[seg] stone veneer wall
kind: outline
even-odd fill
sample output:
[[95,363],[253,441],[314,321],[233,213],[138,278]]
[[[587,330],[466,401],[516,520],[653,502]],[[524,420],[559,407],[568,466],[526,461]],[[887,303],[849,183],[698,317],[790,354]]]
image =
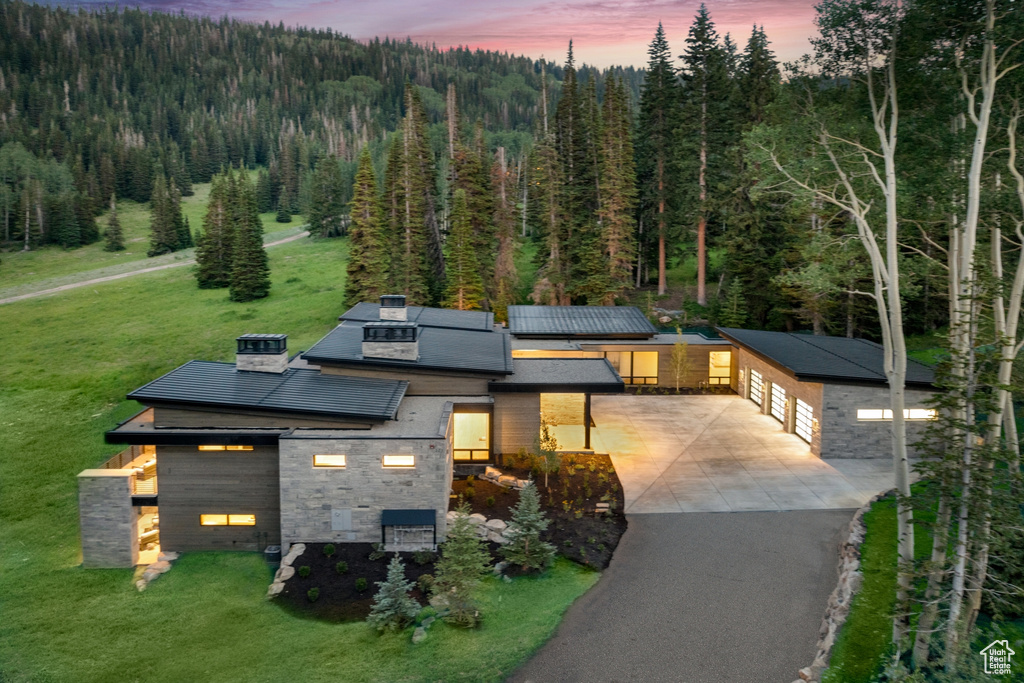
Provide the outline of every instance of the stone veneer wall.
[[[446,532],[446,520],[452,477],[452,454],[446,436],[415,438],[364,438],[339,436],[335,438],[303,438],[300,432],[280,439],[281,542],[285,553],[293,542],[381,542],[381,512],[386,509],[435,509],[437,541],[442,542]],[[413,454],[417,460],[414,468],[383,468],[381,462],[384,454]],[[313,468],[314,454],[346,454],[346,468]],[[350,519],[350,529],[334,529]]]
[[139,556],[138,529],[139,514],[137,508],[132,506],[132,470],[95,469],[82,471],[78,476],[80,529],[84,568],[121,568],[136,566]]
[[240,371],[250,371],[274,373],[282,373],[287,369],[288,363],[288,356],[286,351],[285,353],[272,354],[238,353],[236,356],[236,369]]
[[[770,391],[767,383],[780,385],[786,392],[787,399],[798,398],[812,407],[814,419],[818,420],[820,427],[813,430],[810,448],[812,453],[821,457],[826,457],[822,450],[822,434],[824,426],[822,421],[823,385],[819,383],[801,382],[758,357],[745,349],[741,348],[737,350],[738,357],[735,389],[740,396],[748,400],[749,373],[751,369],[758,371],[766,382],[764,399],[761,408],[763,414],[770,415]],[[784,425],[780,424],[780,428],[789,429]]]
[[[864,458],[889,456],[892,452],[891,435],[891,421],[857,421],[857,409],[887,409],[891,405],[888,386],[869,386],[826,384],[824,394],[825,409],[822,420],[823,448],[822,456],[836,458]],[[907,389],[905,395],[906,408],[927,408],[926,401],[933,396],[934,392],[916,389]],[[929,421],[906,421],[908,453],[914,455],[913,443],[921,437]]]

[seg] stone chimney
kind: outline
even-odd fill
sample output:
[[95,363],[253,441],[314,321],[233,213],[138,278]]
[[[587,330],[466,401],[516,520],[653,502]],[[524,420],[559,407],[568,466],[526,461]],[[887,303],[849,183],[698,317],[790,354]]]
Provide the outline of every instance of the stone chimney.
[[407,321],[407,314],[406,299],[405,295],[382,295],[380,298],[380,321],[398,321],[403,322]]
[[[418,325],[414,323],[398,321],[365,322],[363,330],[362,354],[364,359],[374,358],[409,361],[417,361],[419,357],[418,348]],[[382,311],[389,310],[382,307]]]
[[236,369],[240,371],[282,373],[288,368],[287,341],[287,334],[245,334],[236,339],[237,344]]

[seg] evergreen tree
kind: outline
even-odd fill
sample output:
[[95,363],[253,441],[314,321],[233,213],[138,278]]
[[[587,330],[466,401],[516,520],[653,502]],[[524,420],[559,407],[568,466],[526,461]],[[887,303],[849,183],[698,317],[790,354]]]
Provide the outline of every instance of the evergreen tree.
[[275,219],[277,223],[291,223],[291,213],[289,208],[290,202],[286,186],[282,185],[279,193],[277,205],[277,210]]
[[110,200],[110,210],[108,220],[108,226],[105,232],[105,243],[104,250],[110,252],[121,251],[125,249],[123,232],[118,219],[117,213],[116,198],[112,193]]
[[414,619],[420,608],[420,604],[408,594],[415,582],[406,580],[404,565],[397,552],[389,564],[386,581],[376,583],[378,589],[367,621],[379,631],[399,631]]
[[775,93],[781,80],[777,62],[773,53],[770,49],[768,40],[763,28],[755,25],[739,64],[739,85],[738,92],[741,96],[743,114],[748,124],[758,124],[764,122],[768,106],[774,101]]
[[165,178],[162,174],[158,174],[151,193],[151,230],[150,247],[147,253],[150,257],[173,252],[178,249],[179,237],[172,198]]
[[448,606],[448,612],[443,618],[446,622],[463,627],[473,627],[479,623],[480,615],[473,598],[473,592],[486,573],[490,560],[483,542],[477,534],[476,527],[469,519],[470,509],[464,502],[457,509],[453,520],[449,523],[445,541],[441,546],[441,556],[435,565],[435,579],[433,595],[440,598]]
[[258,171],[256,188],[258,204],[258,209],[261,214],[271,212],[275,206],[273,198],[273,194],[270,176],[266,169],[261,169]]
[[194,246],[192,235],[187,220],[183,215],[181,209],[181,194],[177,188],[176,181],[172,178],[170,182],[168,207],[170,212],[170,218],[174,226],[178,250],[190,248]]
[[467,215],[470,224],[470,233],[480,270],[484,277],[485,286],[488,291],[493,291],[491,274],[494,266],[496,243],[493,219],[494,211],[494,199],[488,175],[485,154],[482,126],[479,122],[475,128],[474,144],[468,147],[456,141],[454,157],[451,163],[454,178],[452,203],[454,207],[454,193],[459,190],[465,191]]
[[227,287],[230,283],[236,226],[236,208],[232,203],[236,201],[237,194],[233,173],[229,171],[213,177],[205,216],[196,251],[197,268],[195,272],[199,288],[206,289]]
[[507,307],[515,302],[515,293],[518,283],[518,275],[514,259],[516,247],[514,186],[512,186],[504,147],[498,147],[496,159],[492,168],[492,186],[495,199],[494,222],[498,244],[494,268],[494,294],[491,305],[496,321],[503,322],[507,320]]
[[335,237],[344,235],[345,208],[343,181],[340,167],[336,158],[332,156],[320,160],[316,167],[310,187],[310,197],[308,213],[309,228],[311,233],[320,237]]
[[547,528],[549,523],[540,505],[540,497],[535,485],[531,482],[520,490],[519,502],[512,508],[512,519],[505,533],[510,542],[502,546],[501,552],[507,561],[520,567],[524,570],[542,570],[551,565],[555,555],[555,547],[541,539],[541,532]]
[[636,177],[632,139],[633,123],[623,84],[613,77],[606,88],[601,145],[602,155],[599,219],[603,235],[601,243],[607,261],[602,271],[607,273],[605,289],[597,294],[599,298],[595,303],[610,305],[632,286],[632,271],[635,255],[635,231]]
[[565,250],[567,222],[563,220],[561,166],[553,133],[549,133],[540,138],[532,151],[529,166],[529,200],[536,227],[536,236],[541,243],[537,253],[539,264],[536,281],[530,297],[536,304],[567,305],[569,301],[566,291],[567,272]]
[[[640,237],[656,236],[656,249],[649,248],[654,244],[641,243],[641,255],[654,250],[656,255],[658,278],[658,295],[665,294],[667,290],[667,255],[668,243],[674,236],[672,215],[674,211],[673,199],[677,192],[677,171],[672,151],[675,131],[678,122],[681,93],[677,77],[671,65],[671,55],[662,25],[659,23],[655,36],[648,50],[649,62],[642,90],[637,128],[636,162],[642,225],[646,224],[652,227]],[[638,273],[642,266],[638,263]]]
[[350,307],[362,301],[377,301],[381,295],[387,293],[390,261],[389,241],[387,237],[386,224],[379,201],[371,156],[368,149],[364,148],[359,160],[359,167],[355,180],[354,195],[351,203],[349,236],[350,244],[347,268],[346,293],[346,305]]
[[702,4],[686,38],[686,48],[682,57],[683,103],[681,125],[677,132],[681,177],[682,198],[680,219],[685,224],[696,224],[697,246],[697,303],[707,305],[706,282],[707,254],[707,222],[712,209],[709,188],[715,188],[726,165],[727,151],[736,138],[732,105],[735,100],[728,67],[729,55],[718,43],[718,36],[706,7]]
[[237,181],[237,190],[238,221],[236,225],[235,239],[231,265],[231,278],[229,286],[229,296],[232,301],[245,302],[265,297],[269,294],[270,282],[268,258],[263,243],[263,228],[258,211],[254,187],[244,172],[240,172]]
[[447,280],[442,304],[446,307],[461,310],[479,310],[485,293],[473,241],[473,235],[465,191],[461,189],[455,191],[452,215],[452,229],[445,246],[446,252]]

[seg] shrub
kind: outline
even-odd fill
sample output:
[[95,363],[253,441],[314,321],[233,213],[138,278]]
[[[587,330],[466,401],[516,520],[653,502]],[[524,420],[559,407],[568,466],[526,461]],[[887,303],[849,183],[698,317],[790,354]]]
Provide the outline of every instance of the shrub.
[[376,583],[378,591],[374,598],[374,603],[366,621],[382,632],[386,630],[400,630],[415,617],[421,607],[408,593],[415,583],[406,580],[404,566],[397,552],[389,564],[386,581]]
[[475,476],[473,475],[468,475],[466,478],[467,486],[472,486],[475,481]]
[[384,548],[384,544],[380,543],[375,543],[371,545],[373,549],[369,555],[369,560],[374,561],[379,560],[385,556]]
[[475,489],[471,486],[467,486],[464,493],[466,499],[473,499],[475,495]]
[[357,578],[355,582],[355,587],[356,591],[360,592],[364,592],[368,586],[368,581],[364,578]]
[[421,591],[425,593],[429,593],[434,584],[434,579],[433,575],[429,574],[423,574],[417,579],[417,583]]
[[307,597],[310,602],[314,602],[318,599],[320,591],[318,587],[313,587],[307,591]]
[[491,508],[489,507],[494,507],[496,501],[495,500],[494,496],[490,496],[486,499],[485,503],[486,507]]
[[334,544],[326,544],[323,548],[323,552],[325,556],[330,557],[334,554],[336,550]]
[[413,560],[420,566],[433,562],[436,558],[435,552],[428,550],[420,550],[413,553]]
[[567,548],[574,546],[572,540],[568,539],[566,539],[563,543],[563,545]]
[[304,578],[309,576],[311,572],[311,566],[300,566],[297,572],[299,576]]
[[342,575],[348,572],[348,565],[346,561],[339,561],[335,566],[337,573]]

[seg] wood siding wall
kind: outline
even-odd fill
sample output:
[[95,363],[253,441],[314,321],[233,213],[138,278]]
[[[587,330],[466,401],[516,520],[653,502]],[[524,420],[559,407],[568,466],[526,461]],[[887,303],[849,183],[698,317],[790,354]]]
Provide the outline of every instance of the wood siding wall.
[[540,425],[540,394],[522,393],[499,394],[494,394],[493,437],[492,452],[496,454],[515,453],[521,448],[532,449],[539,435]]
[[[687,345],[689,364],[688,372],[681,378],[680,387],[693,388],[709,380],[709,353],[713,351],[732,351],[732,375],[736,374],[736,348],[728,344],[720,345]],[[667,388],[675,388],[675,381],[671,365],[671,360],[673,345],[648,344],[640,345],[606,345],[584,343],[580,345],[584,351],[655,351],[659,352],[658,373],[658,387]]]
[[[229,451],[199,452],[196,446],[157,446],[157,463],[161,549],[172,551],[211,550],[262,550],[267,544],[280,544],[280,503],[278,447],[256,447],[251,451]],[[228,526],[204,527],[200,525],[200,514],[253,514],[256,518],[256,526]]]

